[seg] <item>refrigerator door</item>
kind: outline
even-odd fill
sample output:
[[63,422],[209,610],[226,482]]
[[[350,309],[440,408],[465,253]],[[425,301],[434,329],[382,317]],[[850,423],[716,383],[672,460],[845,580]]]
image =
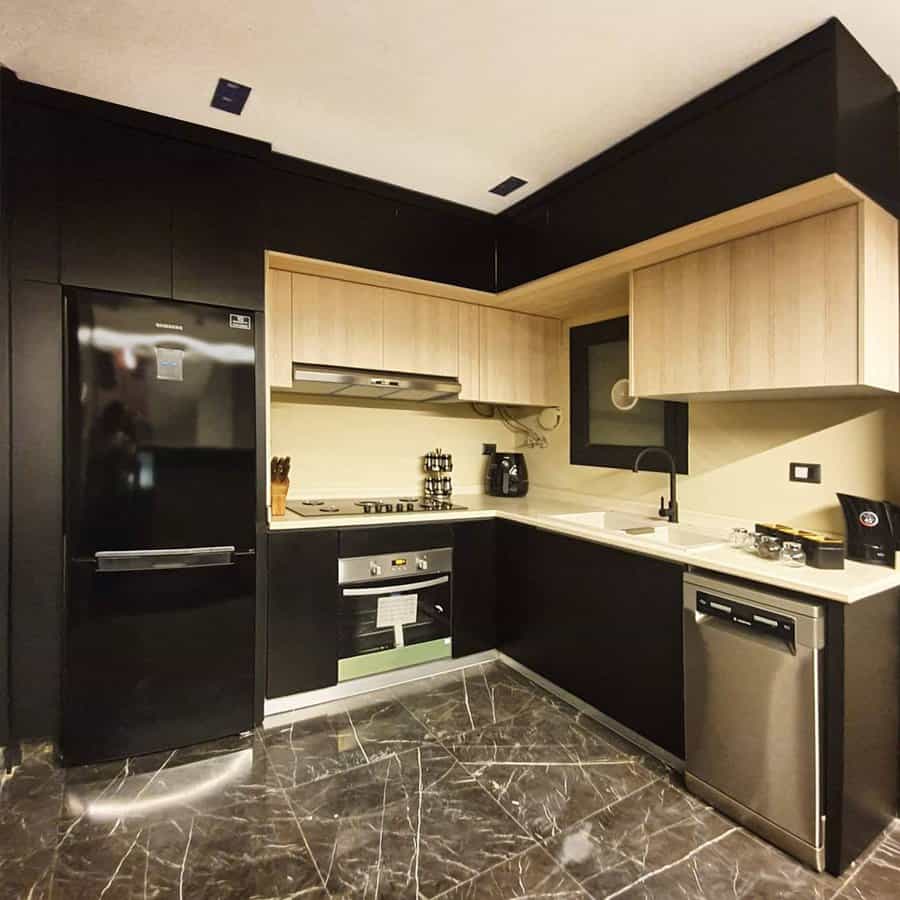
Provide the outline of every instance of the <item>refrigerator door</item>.
[[214,552],[206,558],[195,553],[168,567],[105,570],[90,562],[72,562],[68,565],[66,643],[61,751],[66,766],[168,749],[237,733],[253,728],[253,683],[255,560],[253,554],[223,554],[223,548],[207,548]]
[[207,305],[166,301],[72,288],[66,290],[66,527],[69,557],[89,560],[98,551],[223,546],[254,547],[255,484],[254,322],[251,314]]

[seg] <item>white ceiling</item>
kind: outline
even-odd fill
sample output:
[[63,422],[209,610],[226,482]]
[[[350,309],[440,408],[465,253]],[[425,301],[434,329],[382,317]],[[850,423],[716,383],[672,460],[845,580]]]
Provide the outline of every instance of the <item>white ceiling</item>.
[[[748,4],[716,0],[665,2],[605,0],[259,0],[255,3],[199,0],[0,0],[0,61],[28,80],[269,141],[280,151],[491,211],[502,209],[677,106],[837,14],[894,80],[900,82],[900,5],[894,0],[760,0]],[[241,118],[208,107],[219,75],[254,88]],[[530,183],[504,200],[487,189],[512,173]]]

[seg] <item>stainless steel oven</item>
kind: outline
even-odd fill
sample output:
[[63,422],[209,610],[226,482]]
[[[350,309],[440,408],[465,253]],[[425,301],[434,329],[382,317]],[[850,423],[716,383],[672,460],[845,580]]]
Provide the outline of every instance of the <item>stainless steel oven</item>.
[[339,682],[394,669],[450,657],[452,652],[452,547],[339,559]]

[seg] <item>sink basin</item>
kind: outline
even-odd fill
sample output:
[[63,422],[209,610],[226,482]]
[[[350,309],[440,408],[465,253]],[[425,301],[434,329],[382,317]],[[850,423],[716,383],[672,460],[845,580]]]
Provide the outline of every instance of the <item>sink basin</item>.
[[554,518],[574,524],[605,530],[623,531],[630,528],[637,528],[650,527],[655,528],[664,527],[658,519],[612,510],[555,515]]
[[718,537],[677,525],[664,525],[657,528],[651,533],[637,536],[651,542],[662,543],[685,550],[701,550],[712,549],[723,545],[725,541]]

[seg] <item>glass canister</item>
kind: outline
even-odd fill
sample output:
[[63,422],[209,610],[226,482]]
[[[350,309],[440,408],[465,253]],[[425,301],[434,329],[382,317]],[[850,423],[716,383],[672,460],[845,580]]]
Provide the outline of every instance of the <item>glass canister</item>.
[[757,541],[757,553],[762,559],[773,560],[780,558],[782,543],[781,539],[775,536],[767,535],[760,535]]
[[806,555],[800,542],[790,541],[785,541],[781,547],[780,556],[780,561],[786,565],[796,567],[800,567],[806,565]]

